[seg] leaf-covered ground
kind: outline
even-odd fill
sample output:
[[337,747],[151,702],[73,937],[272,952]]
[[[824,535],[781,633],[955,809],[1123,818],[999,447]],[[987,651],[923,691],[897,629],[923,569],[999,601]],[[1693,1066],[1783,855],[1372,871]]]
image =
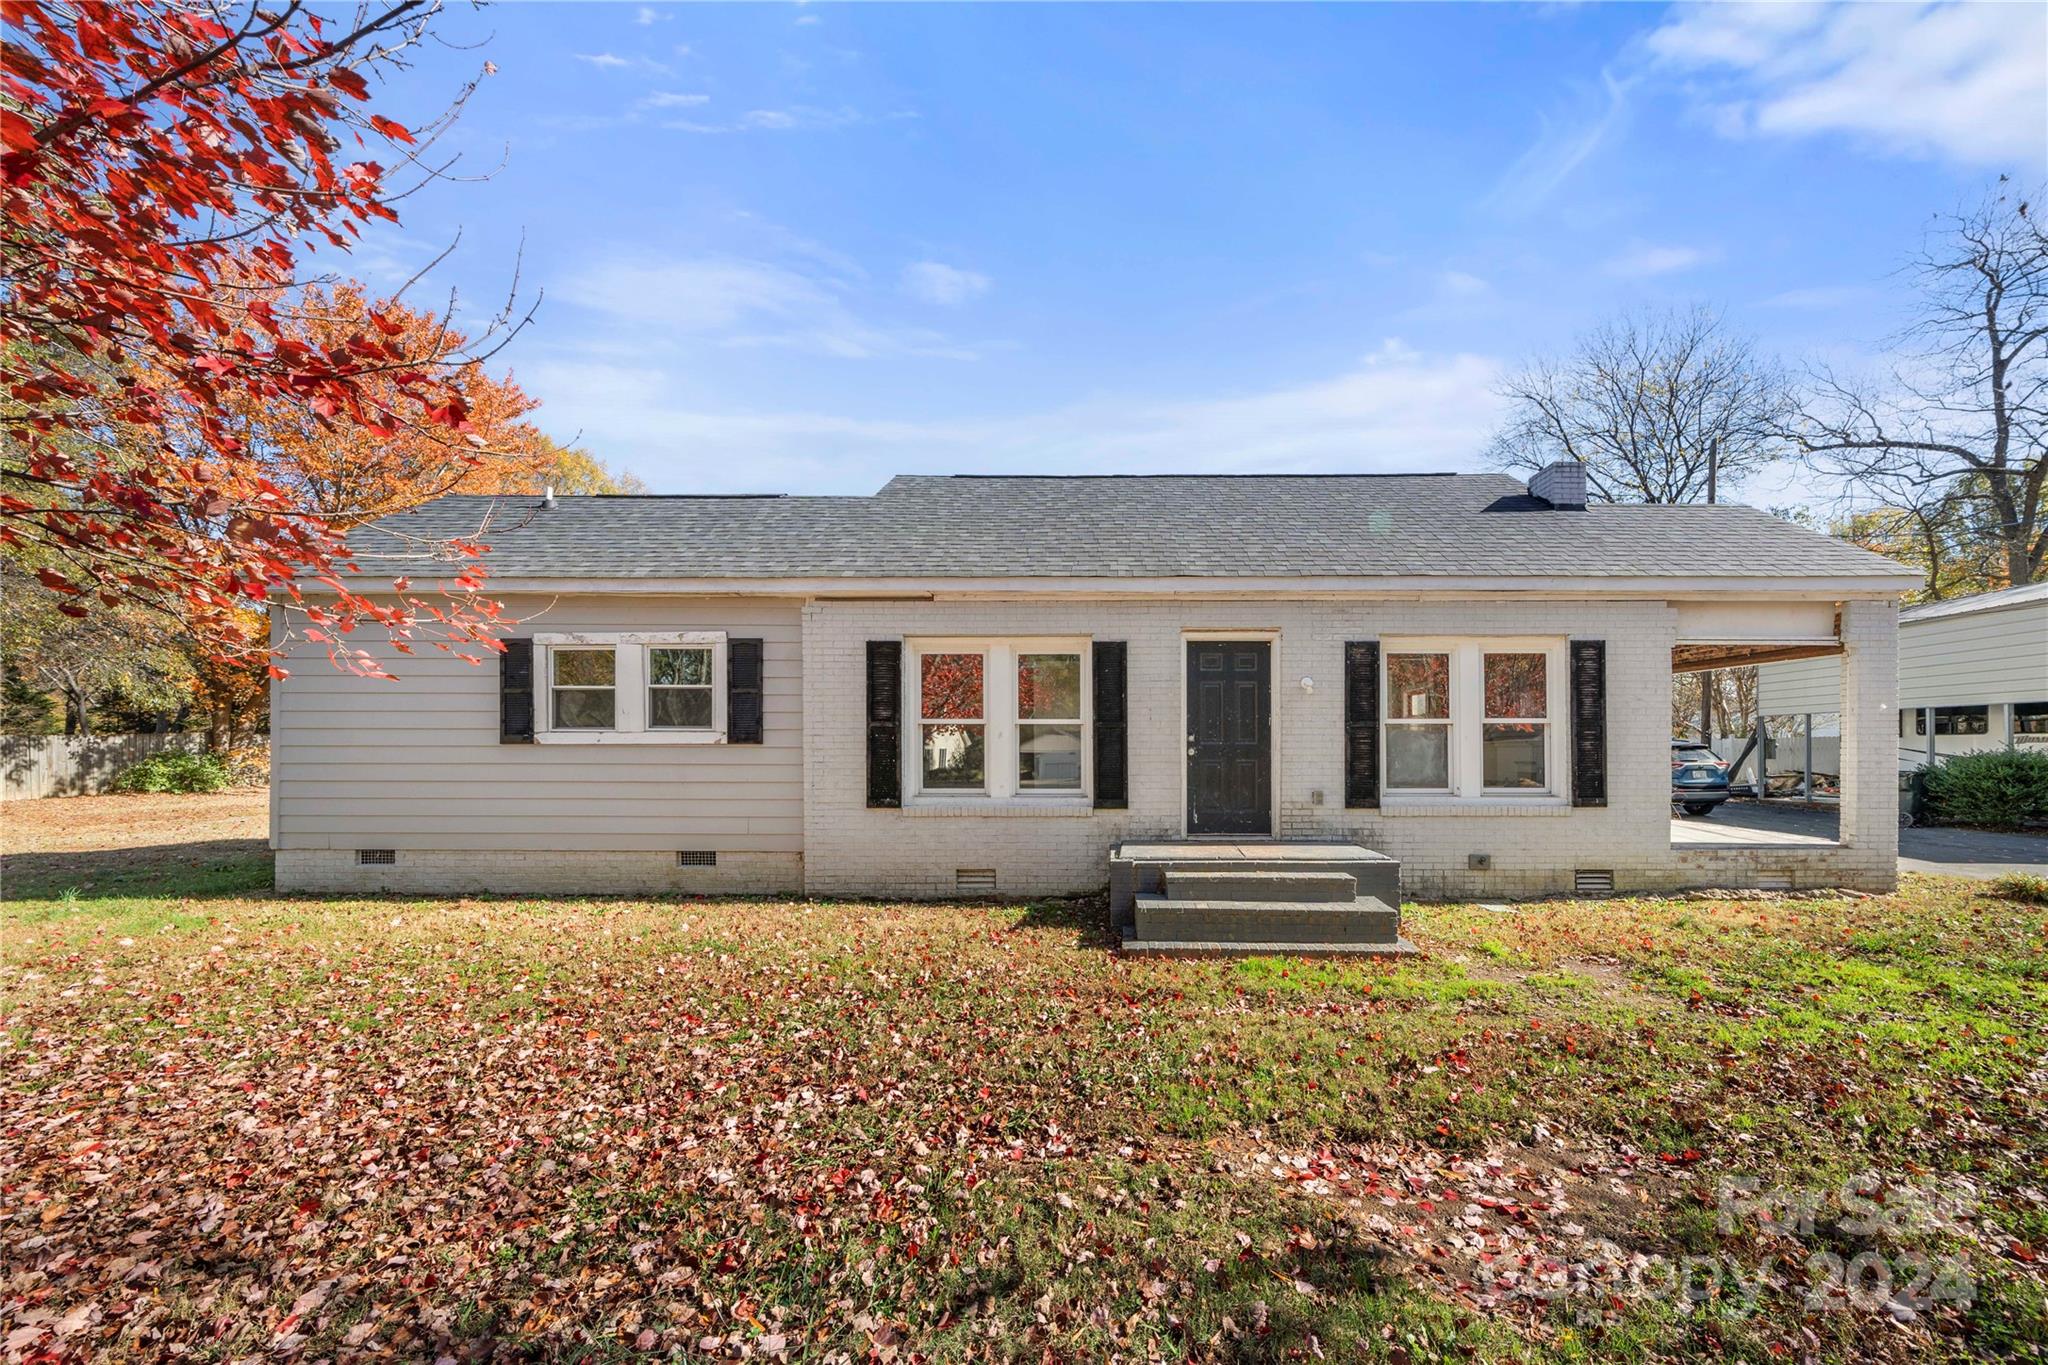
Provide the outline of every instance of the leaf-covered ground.
[[[271,894],[259,856],[234,851],[196,865],[8,873],[0,1062],[0,1351],[8,1358],[628,1358],[1162,1360],[1926,1359],[2041,1355],[2048,1232],[2048,940],[2044,912],[1959,880],[1911,879],[1896,897],[1692,899],[1409,909],[1425,959],[1366,966],[1274,960],[1139,963],[1104,948],[1099,903],[1005,906],[663,901],[331,901]],[[1730,1180],[1761,1186],[1730,1206]]]

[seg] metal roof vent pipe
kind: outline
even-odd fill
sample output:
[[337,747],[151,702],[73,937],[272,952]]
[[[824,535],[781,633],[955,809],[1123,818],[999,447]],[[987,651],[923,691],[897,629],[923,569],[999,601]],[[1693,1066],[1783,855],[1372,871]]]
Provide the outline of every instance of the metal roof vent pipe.
[[553,485],[547,485],[544,490],[542,505],[547,508],[554,508],[556,504],[556,494]]
[[1567,459],[1545,466],[1526,481],[1529,494],[1548,503],[1554,508],[1564,510],[1583,510],[1587,507],[1588,480],[1584,465],[1577,460]]

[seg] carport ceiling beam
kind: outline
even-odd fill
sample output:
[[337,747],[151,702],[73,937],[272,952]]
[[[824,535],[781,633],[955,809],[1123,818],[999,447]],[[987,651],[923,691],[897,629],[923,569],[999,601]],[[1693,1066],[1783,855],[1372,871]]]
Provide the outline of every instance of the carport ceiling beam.
[[1745,667],[1761,664],[1838,655],[1844,651],[1838,642],[1795,644],[1685,644],[1674,647],[1672,669],[1674,674]]

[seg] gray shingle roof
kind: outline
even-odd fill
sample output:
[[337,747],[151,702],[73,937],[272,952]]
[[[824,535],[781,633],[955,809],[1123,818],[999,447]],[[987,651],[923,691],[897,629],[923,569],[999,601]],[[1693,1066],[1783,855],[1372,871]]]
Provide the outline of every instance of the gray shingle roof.
[[1838,540],[1740,506],[1597,506],[1582,510],[1554,510],[1506,475],[1306,476],[898,477],[872,497],[562,497],[550,508],[534,497],[449,496],[358,530],[350,540],[364,574],[425,573],[418,546],[472,536],[490,547],[484,563],[499,578],[1241,577],[1518,576],[1878,576],[1904,573],[1898,565]]
[[1901,612],[1900,619],[1902,624],[2004,609],[2036,603],[2048,603],[2048,582],[1987,592],[1962,598],[1920,604]]

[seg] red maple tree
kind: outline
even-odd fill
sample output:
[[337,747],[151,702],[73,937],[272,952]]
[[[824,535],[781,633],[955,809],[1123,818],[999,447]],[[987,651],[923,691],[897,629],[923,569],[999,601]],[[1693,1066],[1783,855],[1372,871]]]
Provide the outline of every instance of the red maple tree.
[[[308,252],[321,243],[346,250],[367,223],[396,221],[397,179],[440,173],[423,155],[469,92],[432,126],[415,130],[368,110],[369,74],[403,62],[440,7],[431,0],[362,6],[344,26],[329,24],[298,0],[238,6],[184,0],[8,1],[0,74],[0,208],[8,280],[0,297],[0,377],[6,453],[0,456],[0,547],[34,571],[74,615],[140,604],[188,624],[220,652],[267,650],[246,609],[276,601],[290,607],[297,630],[347,667],[379,674],[382,668],[343,638],[368,623],[408,650],[415,640],[474,659],[507,624],[482,593],[475,542],[419,546],[428,590],[400,577],[374,598],[350,586],[343,533],[299,484],[273,478],[230,417],[251,406],[297,405],[314,426],[354,436],[411,434],[480,449],[457,376],[476,354],[449,355],[373,309],[360,327],[316,335],[286,314]],[[196,417],[178,443],[164,439],[169,408]]]

